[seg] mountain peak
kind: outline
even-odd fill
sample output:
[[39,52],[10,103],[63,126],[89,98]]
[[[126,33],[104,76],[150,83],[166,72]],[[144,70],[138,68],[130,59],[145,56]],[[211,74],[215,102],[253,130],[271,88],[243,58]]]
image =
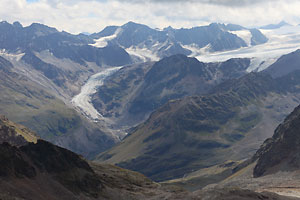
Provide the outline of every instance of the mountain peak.
[[219,27],[222,26],[220,27],[226,26],[224,24],[220,23],[212,23],[207,26],[212,27]]
[[283,20],[277,25],[285,26],[283,25],[290,25],[290,24]]
[[51,29],[55,29],[56,31],[56,29],[40,23],[33,23],[29,26],[27,27],[36,28],[42,28]]
[[53,33],[58,32],[56,28],[54,28],[47,26],[43,24],[37,23],[32,23],[30,26],[26,27],[27,29],[32,30],[37,34],[41,35],[45,35]]
[[277,24],[271,24],[260,27],[262,29],[276,29],[280,28],[284,26],[290,26],[290,24],[286,23],[288,22],[282,21]]
[[23,28],[22,24],[20,22],[16,21],[13,23],[13,26],[19,28]]
[[124,28],[135,28],[142,27],[149,28],[149,27],[143,24],[141,24],[131,21],[130,21],[125,24],[121,26]]
[[130,21],[125,24],[123,25],[141,25],[143,24],[139,24],[135,22],[131,21]]
[[163,31],[171,31],[175,29],[171,26],[169,26],[165,28],[164,27]]
[[0,24],[10,24],[6,21],[1,21]]

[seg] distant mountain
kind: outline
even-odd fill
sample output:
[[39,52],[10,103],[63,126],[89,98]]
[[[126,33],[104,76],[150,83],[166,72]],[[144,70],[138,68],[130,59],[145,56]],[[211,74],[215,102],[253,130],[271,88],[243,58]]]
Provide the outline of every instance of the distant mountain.
[[11,61],[13,65],[18,67],[17,73],[22,73],[30,79],[38,84],[42,85],[59,97],[64,100],[69,99],[79,92],[82,85],[87,79],[91,75],[101,70],[101,68],[108,66],[120,66],[132,63],[130,55],[123,49],[116,45],[110,45],[103,48],[98,48],[88,45],[94,41],[91,37],[81,34],[75,35],[65,32],[60,32],[55,29],[42,24],[34,23],[30,26],[24,27],[18,22],[11,24],[4,21],[0,23],[0,42],[1,56]]
[[137,57],[137,59],[148,60],[157,60],[170,55],[178,54],[191,55],[193,47],[198,49],[205,48],[209,51],[215,52],[216,51],[222,51],[236,49],[247,46],[248,41],[246,41],[242,38],[239,37],[239,31],[249,32],[251,43],[250,45],[255,45],[264,43],[268,40],[258,29],[248,29],[238,25],[230,24],[227,25],[214,23],[207,26],[196,27],[189,29],[174,29],[171,27],[165,28],[163,31],[152,29],[145,25],[130,22],[122,26],[111,26],[107,27],[101,32],[93,34],[92,36],[95,40],[94,46],[103,47],[109,44],[113,44],[118,45],[125,49],[130,54]]
[[118,45],[126,50],[130,54],[134,56],[138,56],[137,59],[143,59],[145,58],[141,58],[141,54],[146,53],[145,60],[154,60],[175,54],[181,53],[186,55],[191,53],[189,50],[185,49],[176,41],[167,35],[167,32],[152,29],[145,25],[139,24],[133,22],[129,22],[120,27],[112,26],[108,27],[99,33],[92,35],[96,42],[94,46],[102,47],[111,44]]
[[[127,118],[133,124],[145,119],[153,110],[172,99],[203,92],[225,79],[238,77],[245,73],[245,69],[250,62],[246,59],[235,59],[225,64],[202,64],[194,59],[179,58],[175,56],[166,63],[157,64],[151,71],[152,64],[130,65],[134,62],[139,62],[144,59],[136,59],[141,55],[150,56],[151,60],[177,53],[190,54],[191,50],[183,46],[196,44],[204,47],[212,45],[213,51],[244,47],[244,40],[231,32],[237,30],[249,31],[240,26],[230,25],[212,24],[208,26],[191,29],[166,29],[162,31],[155,30],[143,25],[131,22],[119,27],[114,26],[108,27],[98,34],[87,35],[81,34],[75,35],[41,24],[35,23],[24,28],[18,21],[12,24],[4,21],[0,24],[0,93],[2,97],[0,101],[0,113],[7,115],[10,119],[27,126],[34,131],[42,138],[48,140],[86,156],[91,157],[110,147],[119,140],[109,129],[104,122],[95,123],[81,114],[82,110],[71,103],[72,98],[80,92],[82,87],[91,76],[109,67],[125,66],[120,73],[128,74],[120,78],[116,77],[106,81],[123,81],[111,87],[103,87],[103,95],[99,93],[95,94],[92,100],[97,109],[107,117],[119,118],[118,114],[124,114],[120,125],[124,125]],[[167,64],[163,76],[155,69]],[[181,60],[187,68],[175,63]],[[125,104],[130,97],[134,104]],[[143,84],[142,78],[147,78],[147,84]],[[112,94],[115,99],[107,104],[111,97]],[[147,100],[148,96],[153,93],[154,97]],[[187,82],[187,87],[180,85]],[[128,96],[124,91],[130,92]],[[136,77],[130,74],[134,72]],[[160,76],[160,80],[154,78]],[[109,90],[114,88],[116,92]],[[119,105],[125,106],[119,109]],[[98,46],[96,44],[106,44]],[[133,80],[142,82],[133,82]]]
[[[163,180],[182,177],[196,169],[205,168],[222,163],[229,159],[238,160],[248,158],[253,155],[265,138],[270,137],[277,124],[300,102],[299,94],[300,72],[299,68],[288,74],[275,78],[265,72],[259,73],[251,73],[240,78],[227,81],[210,90],[210,95],[189,97],[170,101],[152,113],[148,120],[136,127],[121,143],[101,155],[96,159],[109,163],[115,163],[125,168],[139,171],[156,180]],[[284,68],[285,64],[280,66]]]
[[280,28],[284,26],[290,26],[290,24],[286,23],[288,22],[282,21],[277,24],[271,24],[260,27],[260,29],[276,29]]
[[299,69],[300,67],[299,62],[300,64],[300,50],[298,50],[296,51],[286,55],[281,56],[277,61],[266,69],[265,72],[269,74],[273,77],[276,78],[282,76],[283,76],[292,72]]
[[239,25],[233,24],[228,24],[226,25],[225,26],[226,30],[232,31],[236,31],[248,29],[244,27]]
[[[0,49],[4,49],[9,52],[24,52],[28,50],[37,52],[48,51],[58,58],[67,58],[80,64],[85,65],[85,62],[95,62],[99,65],[105,64],[110,65],[123,65],[131,62],[128,54],[122,49],[117,46],[108,46],[101,49],[95,48],[89,45],[87,45],[93,41],[89,36],[83,35],[73,35],[66,32],[60,32],[53,28],[40,24],[35,23],[27,27],[22,27],[22,25],[18,23],[10,24],[4,21],[0,23],[1,38],[0,36]],[[114,60],[110,59],[113,56],[119,58]]]
[[123,125],[128,126],[133,125],[145,119],[150,113],[170,100],[181,98],[185,96],[204,94],[214,86],[228,79],[240,77],[245,74],[250,63],[250,59],[231,59],[225,62],[219,63],[203,63],[194,58],[190,58],[184,55],[174,55],[165,58],[158,62],[152,63],[139,64],[127,66],[114,74],[106,80],[104,85],[100,87],[92,98],[92,102],[94,106],[101,114],[114,120],[117,125]]

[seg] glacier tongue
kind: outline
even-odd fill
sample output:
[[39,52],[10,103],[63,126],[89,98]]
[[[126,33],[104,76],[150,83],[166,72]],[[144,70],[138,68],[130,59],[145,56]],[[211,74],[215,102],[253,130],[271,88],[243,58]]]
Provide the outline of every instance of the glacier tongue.
[[103,120],[104,121],[108,121],[96,110],[91,102],[91,96],[96,93],[97,88],[103,85],[106,78],[122,68],[123,67],[110,67],[112,68],[107,68],[100,72],[90,77],[84,86],[82,86],[81,91],[79,94],[74,97],[71,101],[72,104],[77,108],[86,116],[91,119],[95,121]]

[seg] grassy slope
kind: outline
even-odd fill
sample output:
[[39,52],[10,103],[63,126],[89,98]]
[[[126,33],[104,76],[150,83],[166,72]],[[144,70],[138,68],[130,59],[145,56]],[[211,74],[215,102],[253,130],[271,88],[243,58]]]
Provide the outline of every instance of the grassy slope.
[[[30,84],[30,82],[25,80],[16,80],[9,77],[0,80],[0,93],[1,97],[0,104],[0,113],[17,122],[24,125],[37,132],[42,138],[47,139],[67,133],[78,127],[80,122],[80,118],[75,111],[69,108],[60,100],[40,89]],[[14,80],[14,84],[10,82]]]
[[29,128],[35,132],[42,138],[53,142],[56,144],[72,150],[75,152],[90,158],[114,145],[117,141],[107,133],[103,132],[104,128],[95,125],[86,119],[82,118],[74,109],[70,108],[62,101],[50,94],[39,88],[26,79],[22,80],[18,75],[16,79],[9,76],[5,76],[0,70],[0,76],[2,75],[4,79],[0,79],[0,113],[8,117],[8,118]]
[[4,142],[8,142],[11,144],[18,146],[26,144],[29,142],[36,143],[39,138],[37,135],[30,130],[23,126],[15,123],[9,120],[4,116],[1,116],[0,114],[0,143]]

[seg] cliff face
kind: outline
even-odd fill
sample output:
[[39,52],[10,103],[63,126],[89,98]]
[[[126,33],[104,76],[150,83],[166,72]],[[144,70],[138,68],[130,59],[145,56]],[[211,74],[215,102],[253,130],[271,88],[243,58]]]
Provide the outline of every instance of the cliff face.
[[255,155],[253,159],[258,159],[257,165],[254,170],[254,177],[258,177],[281,170],[288,171],[298,169],[300,168],[300,106],[298,106],[285,120],[283,123],[278,126],[272,138],[267,139]]

